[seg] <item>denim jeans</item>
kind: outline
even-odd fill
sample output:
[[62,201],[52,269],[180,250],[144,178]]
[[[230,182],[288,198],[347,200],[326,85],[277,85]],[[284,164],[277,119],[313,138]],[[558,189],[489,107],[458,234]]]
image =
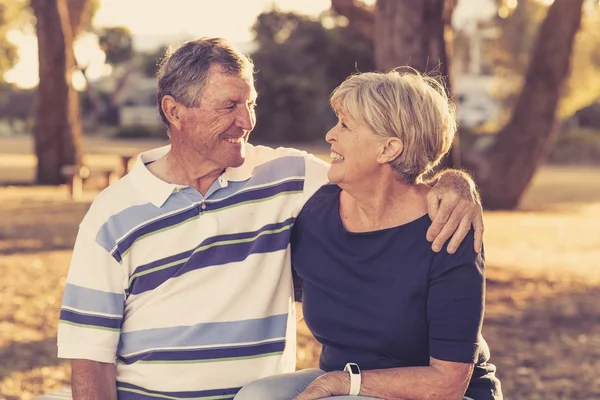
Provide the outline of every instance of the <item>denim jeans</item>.
[[[261,379],[250,383],[243,387],[234,398],[234,400],[290,400],[305,390],[308,385],[317,378],[326,373],[319,369],[306,369],[294,373],[282,374]],[[377,398],[362,396],[337,396],[326,398],[333,400],[350,400],[354,399],[371,400],[382,400]],[[473,400],[466,397],[462,400]]]

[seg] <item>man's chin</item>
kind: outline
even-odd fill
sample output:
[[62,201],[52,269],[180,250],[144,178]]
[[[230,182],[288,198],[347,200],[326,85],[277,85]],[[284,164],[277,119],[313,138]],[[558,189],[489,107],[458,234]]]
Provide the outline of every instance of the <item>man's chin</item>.
[[244,164],[245,160],[245,157],[235,157],[237,158],[231,161],[230,166],[232,168],[236,168],[240,167]]

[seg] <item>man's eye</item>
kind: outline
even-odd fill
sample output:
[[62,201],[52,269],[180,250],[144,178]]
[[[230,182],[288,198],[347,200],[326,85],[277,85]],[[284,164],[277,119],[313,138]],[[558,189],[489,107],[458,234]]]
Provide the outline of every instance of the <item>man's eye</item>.
[[237,106],[234,104],[231,105],[226,107],[226,109],[227,109],[231,110],[235,108]]
[[342,128],[347,129],[348,129],[347,125],[346,124],[341,122],[342,123],[340,123]]

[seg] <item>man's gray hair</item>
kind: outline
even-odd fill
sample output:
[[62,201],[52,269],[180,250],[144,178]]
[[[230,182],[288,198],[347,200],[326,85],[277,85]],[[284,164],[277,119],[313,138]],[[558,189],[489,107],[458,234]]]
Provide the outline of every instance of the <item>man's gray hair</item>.
[[161,104],[164,97],[169,95],[187,107],[198,107],[200,99],[210,67],[214,65],[220,65],[225,72],[238,76],[248,75],[252,76],[254,69],[252,61],[236,49],[224,39],[218,38],[201,38],[196,40],[186,42],[181,46],[169,49],[161,63],[157,74],[158,82],[157,98],[159,114],[165,124],[169,129],[169,122],[164,113]]

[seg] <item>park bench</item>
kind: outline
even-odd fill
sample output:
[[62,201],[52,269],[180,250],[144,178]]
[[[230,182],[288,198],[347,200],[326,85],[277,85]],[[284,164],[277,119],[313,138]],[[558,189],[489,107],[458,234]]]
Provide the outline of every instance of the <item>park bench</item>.
[[87,179],[94,175],[102,176],[105,187],[109,186],[121,177],[128,173],[131,161],[136,156],[133,154],[126,153],[118,155],[121,164],[117,167],[97,167],[91,168],[84,165],[80,166],[74,165],[66,165],[61,168],[61,175],[65,178],[71,199],[76,201],[81,199],[83,191],[83,182]]
[[91,169],[84,165],[80,166],[74,165],[66,165],[61,168],[61,174],[66,180],[70,195],[72,200],[80,200],[83,192],[83,184],[84,180],[89,178],[93,175],[100,175],[104,178],[105,186],[108,186],[115,182],[120,176],[118,169],[113,167],[107,168],[97,168]]

